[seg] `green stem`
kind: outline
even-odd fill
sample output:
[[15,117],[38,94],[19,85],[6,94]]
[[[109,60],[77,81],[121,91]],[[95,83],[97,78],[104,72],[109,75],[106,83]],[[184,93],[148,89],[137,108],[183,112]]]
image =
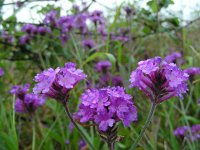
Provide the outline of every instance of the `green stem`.
[[143,127],[139,135],[136,140],[132,146],[130,150],[134,150],[143,136],[145,132],[145,131],[150,123],[154,112],[156,108],[156,104],[154,103],[152,103],[151,108],[148,115],[147,119],[144,126]]
[[16,146],[16,149],[18,150],[18,139],[16,131],[15,122],[15,96],[13,96],[13,103],[12,101],[13,105],[12,107],[13,107],[12,111],[13,109],[12,116],[12,134],[13,134]]
[[36,136],[35,125],[35,121],[33,117],[32,120],[33,118],[32,123],[32,150],[35,150],[35,144]]
[[76,123],[73,118],[70,112],[67,101],[65,104],[65,108],[67,115],[72,123],[73,123],[74,127],[76,127],[78,131],[82,137],[87,143],[92,150],[95,150],[95,148],[92,144],[88,139],[85,134],[84,134],[80,128]]

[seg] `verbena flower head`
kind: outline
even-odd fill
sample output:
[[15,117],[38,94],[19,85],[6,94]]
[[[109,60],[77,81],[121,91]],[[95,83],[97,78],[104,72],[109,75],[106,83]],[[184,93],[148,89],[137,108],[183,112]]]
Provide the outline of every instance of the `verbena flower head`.
[[127,18],[128,17],[135,14],[135,10],[129,6],[125,6],[124,9],[126,13]]
[[69,91],[74,88],[76,84],[80,81],[85,79],[86,77],[86,76],[81,69],[76,69],[76,64],[69,62],[67,63],[66,63],[64,67],[54,69],[50,68],[36,75],[34,80],[37,82],[38,82],[33,89],[33,92],[36,94],[43,94],[47,96],[55,99],[61,102],[63,102],[64,99],[68,98]]
[[24,99],[24,98],[26,94],[29,90],[30,84],[25,84],[23,87],[20,85],[13,86],[11,90],[10,89],[10,93],[16,95],[16,97],[18,97],[20,99]]
[[93,11],[90,15],[90,17],[89,17],[91,21],[92,21],[96,24],[99,23],[100,24],[104,24],[105,21],[103,16],[103,12],[99,10],[97,10]]
[[187,92],[188,88],[187,87],[186,81],[188,80],[188,74],[184,73],[176,64],[172,63],[168,63],[164,61],[159,57],[155,57],[155,58],[144,60],[146,61],[141,61],[138,63],[138,67],[132,73],[130,77],[130,81],[131,83],[130,87],[137,87],[141,90],[149,97],[152,102],[158,104],[170,98],[175,96],[179,96],[181,98],[183,97],[182,94]]
[[10,35],[9,34],[7,31],[3,31],[1,35],[1,36],[6,42],[11,43],[13,42],[14,38]]
[[31,39],[30,35],[24,35],[20,37],[20,44],[23,45],[28,44],[29,43]]
[[[200,139],[200,124],[196,124],[198,125],[194,125],[191,127],[187,126],[183,126],[179,127],[174,130],[174,134],[176,137],[185,138],[189,140],[194,141]],[[191,132],[191,136],[190,134]]]
[[58,20],[58,24],[60,28],[61,28],[63,33],[67,33],[71,31],[75,26],[75,17],[71,15],[66,15],[68,16],[61,16]]
[[26,32],[28,34],[33,35],[37,34],[37,26],[30,24],[25,24],[22,28],[21,30],[24,32]]
[[1,67],[0,70],[0,77],[4,75],[4,71]]
[[96,45],[94,41],[95,40],[89,39],[85,39],[87,40],[83,40],[82,43],[82,47],[86,48],[87,49],[91,49],[95,47]]
[[85,14],[81,13],[77,15],[76,14],[75,21],[75,28],[77,28],[81,33],[85,33],[89,30],[88,29],[86,22],[88,18],[89,17]]
[[188,74],[190,76],[199,75],[200,73],[200,68],[196,67],[190,67],[192,68],[188,68],[184,69],[184,72]]
[[57,20],[56,15],[57,17],[57,12],[54,10],[53,10],[48,13],[46,15],[44,19],[44,23],[48,25],[51,25],[53,27],[57,27]]
[[168,63],[175,63],[179,65],[181,65],[186,61],[182,58],[182,54],[179,52],[173,52],[169,54],[168,54],[165,58],[164,60]]
[[33,113],[36,109],[44,104],[46,100],[45,96],[43,95],[40,96],[32,93],[28,93],[29,88],[30,86],[29,84],[25,84],[23,87],[18,85],[17,86],[13,86],[11,90],[10,89],[10,93],[16,95],[15,110],[16,112],[21,113]]
[[42,26],[41,26],[37,28],[37,32],[42,36],[46,35],[47,33],[51,33],[51,31],[48,27]]
[[96,89],[92,89],[86,90],[86,92],[82,94],[78,112],[74,115],[75,119],[79,119],[81,123],[89,121],[91,121],[95,122],[98,126],[99,130],[104,131],[106,131],[109,127],[113,127],[117,122],[122,121],[124,125],[128,127],[132,121],[136,121],[137,119],[137,110],[132,101],[132,97],[129,95],[125,93],[124,88],[120,87],[106,87],[108,88]]
[[101,61],[97,63],[96,66],[96,71],[99,72],[106,72],[111,69],[111,65],[110,61]]

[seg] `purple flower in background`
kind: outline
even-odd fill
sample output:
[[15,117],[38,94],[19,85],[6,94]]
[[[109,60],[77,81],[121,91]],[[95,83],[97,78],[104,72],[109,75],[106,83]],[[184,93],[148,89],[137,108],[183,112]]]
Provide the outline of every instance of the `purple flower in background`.
[[37,28],[37,32],[42,36],[46,35],[47,33],[51,33],[51,30],[47,27],[41,26]]
[[187,132],[189,128],[187,126],[184,126],[176,128],[176,130],[174,130],[174,135],[178,137],[184,137],[186,130]]
[[172,52],[172,53],[167,55],[164,60],[168,63],[175,63],[179,65],[181,65],[186,61],[182,59],[182,54],[179,52]]
[[41,106],[45,103],[46,99],[43,94],[42,96],[41,94],[41,96],[31,93],[27,93],[29,89],[30,85],[29,84],[25,84],[23,87],[18,85],[17,86],[13,86],[11,90],[10,89],[10,93],[15,95],[16,97],[15,107],[15,111],[19,113],[33,113],[37,108]]
[[11,37],[7,31],[3,31],[1,35],[1,36],[6,42],[11,43],[12,43],[14,39],[13,39],[12,35]]
[[123,86],[123,80],[121,76],[113,76],[112,79],[112,85],[115,86]]
[[183,71],[189,75],[190,76],[199,75],[200,73],[200,68],[196,67],[190,67],[192,68],[187,68],[183,70]]
[[57,20],[56,15],[57,17],[57,12],[54,10],[53,10],[48,13],[46,15],[43,22],[45,23],[43,24],[51,25],[53,27],[57,27]]
[[99,10],[96,10],[91,13],[89,19],[90,17],[90,20],[96,24],[99,23],[100,24],[104,24],[105,21],[103,16],[103,12]]
[[114,35],[110,37],[112,37],[112,40],[115,40],[123,42],[127,42],[129,39],[130,38],[126,35],[129,33],[129,30],[125,28],[119,28],[117,32],[117,35],[112,34]]
[[75,24],[75,17],[71,15],[66,15],[68,16],[63,16],[58,19],[58,25],[62,30],[63,33],[68,33],[69,32],[74,28]]
[[23,45],[28,44],[29,43],[31,38],[30,35],[24,35],[20,37],[20,44]]
[[4,71],[1,67],[0,70],[0,77],[4,75]]
[[128,16],[128,17],[135,14],[135,13],[134,9],[129,6],[125,6],[127,7],[124,7],[125,13],[126,11],[126,16]]
[[102,88],[103,87],[110,85],[112,79],[112,75],[108,72],[101,74],[99,81],[99,82]]
[[89,39],[85,39],[87,40],[83,40],[82,43],[82,47],[86,48],[87,49],[91,49],[95,47],[96,45],[94,41],[95,40]]
[[68,145],[70,144],[70,141],[69,140],[65,140],[65,144]]
[[89,30],[88,29],[86,22],[88,17],[86,14],[81,13],[81,14],[76,15],[75,22],[75,29],[76,27],[79,31],[80,30],[81,33],[85,33]]
[[11,90],[10,91],[11,94],[13,94],[20,99],[24,99],[26,94],[29,90],[30,84],[24,84],[24,86],[23,87],[19,85],[13,86]]
[[36,94],[43,94],[47,96],[55,99],[62,103],[65,102],[62,100],[67,100],[67,99],[69,95],[69,91],[74,88],[76,84],[80,81],[85,79],[86,77],[86,76],[81,69],[76,69],[76,64],[69,62],[67,63],[66,63],[64,67],[55,69],[49,68],[48,70],[44,70],[44,71],[36,75],[34,80],[37,82],[37,83],[33,89],[33,92]]
[[111,65],[110,61],[108,61],[104,60],[106,61],[101,61],[96,64],[96,71],[99,72],[106,72],[111,69]]
[[89,121],[91,121],[95,122],[98,126],[99,130],[104,131],[106,131],[109,127],[113,127],[117,122],[122,121],[124,125],[128,127],[132,121],[136,121],[137,119],[137,110],[132,101],[132,97],[129,95],[125,93],[124,88],[120,87],[106,87],[108,88],[96,89],[90,89],[86,90],[86,92],[82,94],[81,99],[81,103],[79,106],[79,110],[73,115],[76,119],[80,120],[81,123]]
[[37,34],[37,26],[36,26],[32,24],[26,24],[20,29],[24,32],[25,32],[30,35],[34,35]]
[[78,147],[79,150],[83,150],[82,149],[84,150],[84,146],[85,148],[87,146],[84,140],[79,140]]
[[190,67],[192,68],[187,68],[183,70],[183,71],[189,75],[189,78],[190,82],[193,82],[195,78],[195,75],[199,75],[200,73],[200,68],[196,67]]
[[198,125],[194,125],[190,127],[189,126],[185,126],[179,127],[174,130],[174,135],[177,137],[184,138],[184,137],[189,140],[194,141],[200,139],[200,124],[196,124]]
[[137,87],[145,93],[150,99],[153,103],[158,104],[170,98],[176,96],[180,96],[178,97],[182,98],[182,94],[187,92],[187,90],[188,90],[186,81],[188,80],[188,74],[184,73],[181,69],[174,64],[172,63],[168,63],[164,61],[159,57],[155,57],[155,58],[144,60],[146,61],[139,61],[138,66],[135,71],[132,72],[130,79],[131,85],[129,86],[133,87]]

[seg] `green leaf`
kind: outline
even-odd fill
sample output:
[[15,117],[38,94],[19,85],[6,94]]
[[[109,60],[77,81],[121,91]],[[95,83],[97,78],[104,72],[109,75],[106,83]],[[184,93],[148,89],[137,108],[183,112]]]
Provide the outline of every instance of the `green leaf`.
[[156,0],[152,0],[148,2],[147,3],[147,4],[154,13],[157,12],[157,1]]
[[179,21],[178,17],[174,17],[172,18],[168,18],[165,20],[176,27],[180,26],[179,25]]

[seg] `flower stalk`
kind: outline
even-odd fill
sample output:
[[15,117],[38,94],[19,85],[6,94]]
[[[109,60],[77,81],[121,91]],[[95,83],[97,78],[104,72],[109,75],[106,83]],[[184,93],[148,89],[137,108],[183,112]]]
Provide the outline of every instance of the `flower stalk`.
[[109,127],[106,131],[102,131],[98,129],[97,129],[100,136],[103,141],[107,143],[108,147],[109,150],[114,150],[115,148],[115,142],[118,142],[121,138],[122,137],[118,136],[118,126],[116,124],[112,127]]
[[33,117],[32,120],[33,118],[32,123],[32,150],[35,150],[36,136],[36,132],[35,129],[36,131],[35,126],[35,121]]
[[75,128],[77,128],[78,131],[82,137],[86,142],[92,150],[95,150],[95,148],[92,144],[88,139],[85,134],[84,134],[80,128],[74,120],[70,111],[69,107],[68,106],[68,102],[66,101],[65,100],[64,105],[66,113],[70,120],[73,124]]
[[108,142],[108,146],[109,150],[114,150],[114,142],[110,142],[109,144]]
[[157,105],[155,104],[157,103],[152,103],[151,108],[148,115],[147,119],[144,126],[143,127],[139,135],[132,146],[130,150],[134,150],[143,136],[146,130],[150,123],[152,118]]

